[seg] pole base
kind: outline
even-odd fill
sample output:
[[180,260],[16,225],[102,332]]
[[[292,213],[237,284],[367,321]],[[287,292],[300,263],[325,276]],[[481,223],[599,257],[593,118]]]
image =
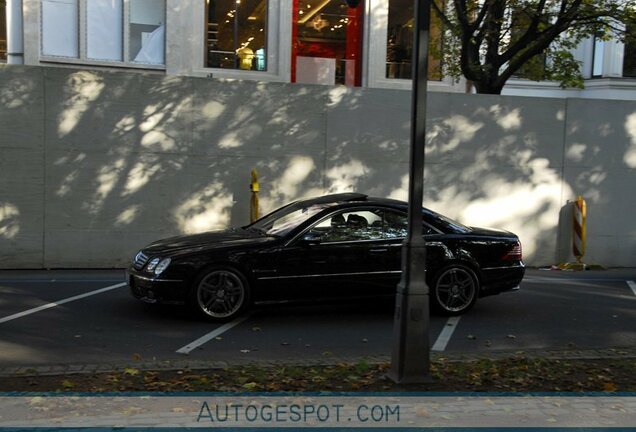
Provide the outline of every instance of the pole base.
[[574,271],[595,270],[606,270],[603,266],[596,264],[588,264],[580,262],[575,262],[571,263],[561,263],[556,266],[557,269],[562,270]]

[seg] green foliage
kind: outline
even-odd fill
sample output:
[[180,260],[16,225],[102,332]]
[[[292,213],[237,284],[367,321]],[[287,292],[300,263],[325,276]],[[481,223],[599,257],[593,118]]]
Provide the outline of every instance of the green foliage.
[[444,7],[434,4],[435,14],[445,26],[443,50],[432,50],[431,55],[441,58],[445,75],[458,79],[462,76],[473,81],[479,93],[499,93],[508,79],[514,75],[533,80],[549,79],[559,82],[562,87],[582,88],[583,84],[580,64],[570,52],[583,40],[595,36],[603,40],[625,40],[625,28],[623,23],[636,22],[636,2],[628,0],[453,0]]

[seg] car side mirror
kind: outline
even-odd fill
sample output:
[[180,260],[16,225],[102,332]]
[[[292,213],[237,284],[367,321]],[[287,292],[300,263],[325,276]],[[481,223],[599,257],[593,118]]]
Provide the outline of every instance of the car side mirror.
[[322,241],[322,237],[319,233],[315,233],[309,232],[302,236],[301,243],[304,245],[316,245],[321,243]]

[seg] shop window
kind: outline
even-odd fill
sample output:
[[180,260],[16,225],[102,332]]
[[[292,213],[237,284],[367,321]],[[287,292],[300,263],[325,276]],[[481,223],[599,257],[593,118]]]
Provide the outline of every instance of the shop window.
[[207,0],[206,45],[206,66],[213,68],[266,71],[268,0]]
[[7,58],[7,42],[6,19],[6,1],[0,0],[0,62],[6,62]]
[[626,27],[626,35],[624,48],[623,65],[623,77],[636,77],[636,22],[631,22]]
[[[411,65],[413,42],[414,10],[412,0],[389,0],[386,64],[386,78],[393,79],[411,79]],[[428,79],[438,81],[442,80],[442,63],[441,59],[443,46],[442,41],[442,25],[440,20],[434,12],[431,12],[431,19],[429,39]]]
[[362,52],[362,37],[364,2],[360,3],[356,8],[350,8],[343,0],[293,0],[294,22],[292,38],[292,82],[315,84],[361,86]]
[[66,58],[88,63],[97,62],[122,63],[132,65],[163,65],[165,61],[165,0],[42,0],[41,18],[42,22],[41,47],[44,60]]

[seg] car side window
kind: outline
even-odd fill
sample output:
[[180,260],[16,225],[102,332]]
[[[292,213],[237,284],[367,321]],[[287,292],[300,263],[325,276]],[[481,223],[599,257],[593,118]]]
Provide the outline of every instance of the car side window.
[[407,236],[408,222],[406,214],[395,212],[389,211],[385,211],[384,214],[385,225],[384,228],[384,235],[386,239],[404,238]]
[[[387,210],[384,214],[384,234],[386,239],[404,238],[407,236],[408,226],[408,219],[407,214],[395,211]],[[422,231],[423,235],[435,234],[438,232],[423,221]]]
[[321,235],[322,243],[348,241],[381,240],[383,236],[382,210],[370,210],[348,211],[336,213],[323,220],[310,229],[309,233]]

